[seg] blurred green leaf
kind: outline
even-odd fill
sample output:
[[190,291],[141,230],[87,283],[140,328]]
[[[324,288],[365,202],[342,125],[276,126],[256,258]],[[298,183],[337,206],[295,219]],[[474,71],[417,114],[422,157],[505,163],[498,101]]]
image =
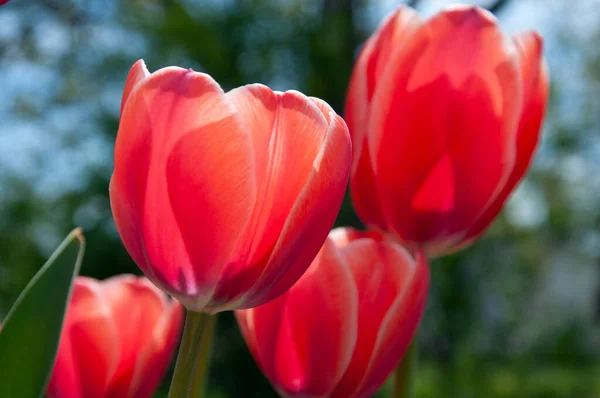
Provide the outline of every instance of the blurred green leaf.
[[3,328],[0,334],[0,397],[23,398],[41,397],[45,391],[55,359],[66,309],[75,277],[79,272],[85,249],[85,241],[78,227],[70,233],[30,282],[18,298],[3,323]]

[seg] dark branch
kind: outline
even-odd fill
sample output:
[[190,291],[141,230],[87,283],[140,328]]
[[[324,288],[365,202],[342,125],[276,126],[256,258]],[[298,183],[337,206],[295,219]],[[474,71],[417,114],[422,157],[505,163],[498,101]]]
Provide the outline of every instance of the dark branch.
[[407,0],[406,4],[410,7],[414,9],[416,9],[420,2],[420,0]]
[[487,7],[486,8],[491,12],[495,14],[496,14],[510,2],[510,0],[497,0],[491,4]]

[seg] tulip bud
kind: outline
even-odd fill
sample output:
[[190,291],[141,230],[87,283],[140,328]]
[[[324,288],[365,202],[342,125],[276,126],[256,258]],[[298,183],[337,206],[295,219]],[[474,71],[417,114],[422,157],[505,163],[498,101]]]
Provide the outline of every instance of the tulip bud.
[[276,297],[290,287],[303,273],[319,250],[339,211],[348,180],[351,160],[351,143],[345,123],[325,102],[294,91],[275,92],[260,84],[244,86],[225,93],[209,75],[170,66],[150,74],[141,60],[132,67],[124,90],[120,123],[115,150],[115,168],[110,187],[111,205],[118,230],[127,250],[149,279],[194,311],[216,312],[260,305]]
[[128,275],[123,275],[100,281],[85,277],[77,277],[63,327],[56,361],[48,388],[48,395],[52,398],[150,398],[158,386],[173,355],[181,330],[183,318],[183,307],[177,302],[170,299],[146,279]]
[[387,18],[363,47],[353,71],[345,111],[354,147],[354,154],[351,175],[351,196],[358,214],[367,225],[390,233],[410,247],[422,247],[431,256],[452,252],[469,245],[489,226],[527,170],[536,147],[548,97],[548,76],[542,53],[542,40],[537,33],[529,32],[510,38],[501,31],[496,19],[490,12],[474,6],[453,6],[424,21],[409,7],[401,7]]
[[429,282],[429,269],[424,255],[420,252],[414,257],[396,242],[383,240],[379,233],[364,233],[348,228],[340,228],[332,231],[321,250],[307,271],[295,285],[277,299],[260,307],[236,312],[236,316],[245,340],[256,362],[278,392],[286,398],[321,397],[344,398],[369,397],[377,391],[400,361],[414,336],[424,310]]

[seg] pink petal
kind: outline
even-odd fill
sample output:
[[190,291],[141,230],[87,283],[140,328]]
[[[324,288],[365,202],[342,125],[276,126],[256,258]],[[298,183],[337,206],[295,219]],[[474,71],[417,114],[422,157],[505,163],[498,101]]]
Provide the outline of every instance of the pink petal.
[[274,383],[276,381],[274,356],[282,315],[286,302],[286,294],[261,306],[248,309],[235,311],[235,316],[242,335],[255,361],[261,370],[270,381]]
[[252,152],[248,135],[241,129],[234,110],[226,100],[220,87],[207,75],[172,67],[156,72],[135,87],[128,99],[122,118],[115,148],[115,170],[111,183],[111,203],[118,228],[126,247],[138,265],[156,283],[179,297],[189,307],[201,310],[209,298],[222,268],[237,240],[254,204],[255,190]]
[[331,106],[325,101],[319,98],[315,97],[307,97],[317,108],[321,113],[325,120],[328,126],[330,125],[333,117],[337,116],[337,115]]
[[475,240],[491,223],[501,210],[506,200],[520,182],[528,169],[537,145],[547,105],[549,90],[549,78],[547,69],[543,59],[543,44],[542,39],[536,32],[527,32],[514,38],[519,54],[525,101],[519,124],[517,139],[517,150],[516,161],[509,178],[499,194],[485,212],[470,229],[460,248],[467,246]]
[[112,377],[118,366],[119,351],[116,326],[113,322],[110,308],[101,296],[100,288],[94,280],[88,278],[78,277],[74,286],[62,333],[57,357],[48,389],[49,395],[56,398],[103,398]]
[[357,292],[347,267],[338,256],[333,242],[327,241],[307,272],[292,288],[279,298],[263,306],[245,311],[237,311],[238,319],[242,319],[242,328],[245,336],[254,335],[248,342],[260,365],[267,376],[279,391],[286,397],[328,396],[342,376],[348,364],[356,339],[356,320]]
[[333,241],[337,247],[343,248],[355,240],[367,237],[367,233],[354,228],[348,227],[339,227],[333,229],[329,234],[329,239]]
[[[330,123],[326,138],[312,166],[312,171],[291,210],[261,277],[248,293],[242,308],[247,308],[265,303],[280,295],[296,282],[305,271],[320,249],[334,222],[342,202],[347,184],[351,159],[351,145],[345,122],[331,110],[329,114]],[[319,108],[324,109],[320,103]]]
[[[224,304],[219,310],[226,308],[239,308],[239,298],[269,269],[267,263],[294,206],[311,175],[314,164],[328,132],[328,123],[314,103],[298,92],[274,93],[268,87],[260,85],[252,85],[233,90],[227,94],[237,109],[245,127],[253,137],[254,149],[256,162],[257,202],[250,220],[231,260],[223,272],[213,300],[217,305]],[[288,268],[281,264],[278,269],[271,272],[282,273]],[[274,281],[270,280],[269,285],[262,288],[267,291]],[[303,266],[308,268],[309,261]],[[299,245],[297,250],[304,250]],[[312,256],[318,251],[317,247]]]
[[350,81],[345,109],[345,118],[348,124],[353,143],[356,150],[353,159],[353,165],[357,163],[368,128],[368,119],[370,115],[373,96],[380,77],[389,65],[389,59],[406,43],[410,40],[410,36],[421,23],[419,15],[411,8],[401,5],[397,10],[389,14],[376,31],[363,46],[356,62]]
[[156,313],[149,322],[147,331],[149,338],[145,345],[139,347],[134,367],[129,377],[124,380],[129,380],[129,395],[140,398],[151,397],[160,383],[172,358],[180,336],[184,317],[183,307],[175,300],[167,300],[163,293],[144,278],[138,281],[138,286],[143,290],[152,291],[162,302],[161,311]]
[[[348,263],[358,289],[359,305],[358,311],[359,323],[357,344],[353,353],[351,363],[331,397],[342,397],[367,396],[358,392],[366,388],[377,390],[383,381],[377,385],[365,384],[375,377],[370,370],[374,366],[381,367],[376,349],[379,333],[395,302],[402,298],[404,291],[410,288],[415,266],[411,257],[405,250],[396,244],[384,243],[371,239],[358,239],[340,248],[340,253],[344,259]],[[398,339],[402,340],[402,333],[412,334],[410,328],[417,325],[408,325],[398,323],[397,333]],[[395,342],[388,341],[385,350],[391,349]],[[393,368],[393,362],[389,367],[390,372]]]
[[232,252],[238,248],[238,242],[242,234],[246,231],[252,210],[255,204],[256,190],[251,144],[246,133],[237,129],[237,118],[231,117],[226,120],[207,126],[181,139],[170,154],[167,167],[169,197],[193,266],[198,299],[183,299],[184,304],[193,310],[203,310],[208,304],[212,306],[213,294],[224,268],[229,266]]
[[[141,359],[141,355],[152,343],[155,326],[159,323],[167,309],[168,304],[162,292],[152,285],[147,280],[130,275],[125,275],[111,278],[102,282],[102,293],[112,309],[113,318],[118,330],[120,359],[119,366],[115,375],[111,381],[110,396],[119,397],[133,397],[135,389],[133,377],[137,365]],[[155,388],[160,380],[154,380],[146,378],[145,383],[151,384]],[[151,361],[153,358],[142,358],[146,361]]]
[[402,290],[393,303],[381,323],[371,357],[366,376],[361,387],[359,395],[365,397],[373,395],[385,381],[397,366],[414,338],[425,308],[429,287],[429,268],[425,255],[421,252],[417,253],[416,260],[408,259],[408,254],[397,245],[394,249],[390,248],[395,244],[385,243],[388,248],[390,257],[388,261],[396,264],[395,271],[398,279],[406,277],[406,262],[402,263],[402,257],[407,261],[413,262],[410,276]]
[[411,36],[412,40],[391,57],[374,95],[369,127],[369,151],[374,163],[382,204],[388,222],[404,241],[434,246],[436,242],[463,233],[476,220],[507,178],[514,159],[515,133],[522,92],[519,82],[514,46],[501,32],[493,16],[486,11],[475,7],[456,6],[435,16],[426,22]]
[[402,45],[410,40],[410,35],[421,23],[418,14],[410,8],[401,6],[398,10],[388,16],[381,26],[365,44],[357,60],[350,82],[345,109],[345,118],[351,134],[354,151],[351,184],[351,193],[354,206],[360,218],[368,225],[384,225],[384,219],[378,197],[378,189],[368,148],[368,119],[371,113],[372,98],[379,78],[388,65],[388,61],[392,54],[400,49]]
[[132,392],[135,397],[151,397],[164,377],[167,369],[173,358],[180,336],[184,318],[184,313],[183,308],[179,302],[173,300],[160,322],[157,323],[153,331],[154,339],[151,344],[140,355],[132,380]]
[[121,107],[120,114],[122,115],[126,102],[129,97],[135,86],[150,75],[148,71],[144,61],[141,59],[136,61],[129,71],[122,96]]

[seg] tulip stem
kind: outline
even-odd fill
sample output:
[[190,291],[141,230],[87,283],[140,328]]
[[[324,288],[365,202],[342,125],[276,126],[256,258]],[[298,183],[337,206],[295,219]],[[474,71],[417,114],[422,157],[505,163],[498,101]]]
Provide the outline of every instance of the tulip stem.
[[392,398],[412,398],[414,394],[414,379],[416,371],[418,355],[418,338],[415,336],[402,360],[394,372],[394,387],[392,395]]
[[205,396],[206,392],[206,376],[208,372],[212,344],[217,318],[216,314],[212,316],[204,313],[187,310],[187,315],[174,373],[168,396],[170,398],[200,398]]

